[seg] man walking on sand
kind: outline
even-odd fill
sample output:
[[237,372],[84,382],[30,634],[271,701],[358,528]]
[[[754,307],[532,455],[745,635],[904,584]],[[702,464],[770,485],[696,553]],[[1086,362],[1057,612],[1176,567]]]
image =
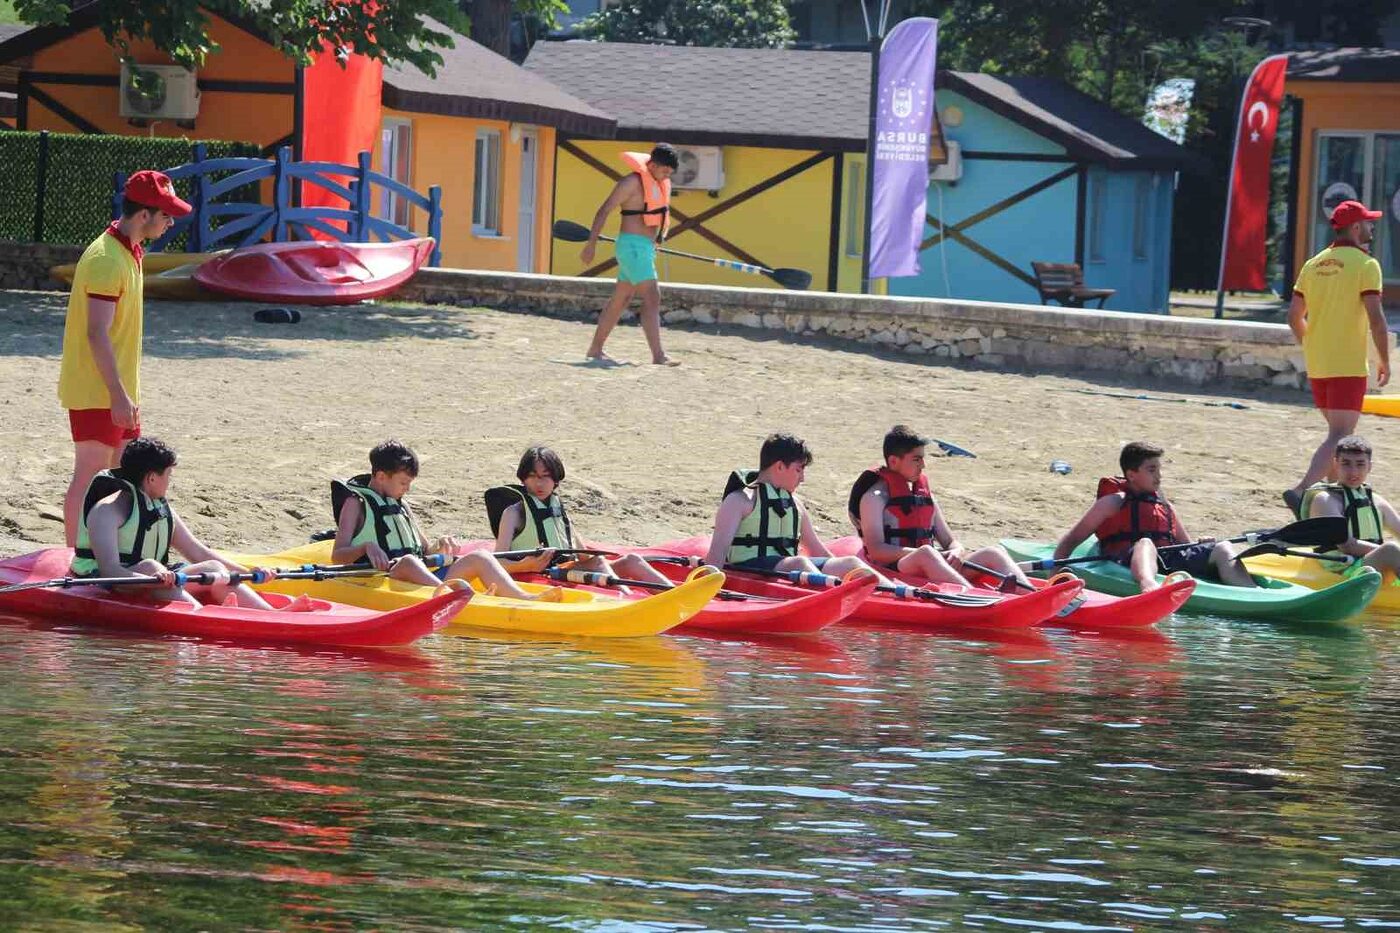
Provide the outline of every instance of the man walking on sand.
[[87,247],[77,264],[66,315],[58,393],[62,406],[68,410],[71,436],[75,445],[74,470],[64,501],[65,538],[69,548],[76,544],[86,489],[99,471],[119,467],[125,444],[140,435],[140,371],[143,315],[142,243],[165,234],[175,218],[190,214],[191,206],[176,195],[167,175],[147,170],[132,174],[124,189],[121,216]]
[[592,342],[587,353],[588,359],[606,363],[616,362],[605,353],[603,346],[635,293],[642,298],[641,323],[655,364],[676,365],[663,351],[660,333],[660,298],[656,267],[656,244],[664,240],[669,225],[670,177],[679,165],[679,155],[672,146],[662,143],[655,146],[649,155],[635,152],[623,152],[623,160],[631,171],[619,180],[596,214],[581,258],[586,267],[592,264],[598,238],[613,209],[620,209],[621,223],[615,246],[618,272],[615,290],[600,315]]
[[1316,408],[1320,409],[1329,429],[1326,437],[1316,451],[1302,480],[1282,495],[1290,510],[1297,515],[1306,489],[1331,473],[1337,441],[1356,432],[1368,377],[1368,332],[1380,358],[1376,380],[1381,387],[1388,383],[1390,375],[1387,323],[1381,305],[1382,271],[1378,262],[1367,249],[1373,238],[1373,222],[1382,216],[1379,211],[1371,211],[1358,201],[1349,200],[1337,205],[1330,219],[1336,239],[1303,266],[1295,286],[1289,312],[1289,325],[1302,347]]

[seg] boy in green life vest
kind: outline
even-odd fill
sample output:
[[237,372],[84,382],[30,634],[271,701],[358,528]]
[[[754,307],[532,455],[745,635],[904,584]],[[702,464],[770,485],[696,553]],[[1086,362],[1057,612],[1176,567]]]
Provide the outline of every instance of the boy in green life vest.
[[[154,437],[140,437],[127,442],[117,468],[98,472],[89,483],[82,503],[72,570],[74,576],[111,578],[155,575],[164,586],[124,588],[124,592],[157,602],[183,601],[195,605],[232,603],[244,608],[270,609],[270,605],[244,583],[230,588],[228,572],[249,572],[246,568],[221,557],[192,534],[166,498],[178,458],[175,451]],[[175,586],[175,571],[168,565],[171,547],[195,563],[177,568],[188,575],[208,573],[216,576],[214,584],[188,584],[183,588]],[[275,579],[276,572],[264,569],[269,579]]]
[[[553,550],[577,548],[571,522],[557,490],[565,477],[565,468],[559,455],[548,446],[532,446],[521,456],[516,473],[519,484],[488,489],[485,494],[486,507],[498,551],[523,550],[537,548],[546,549],[542,557],[546,562],[553,557]],[[628,579],[671,585],[671,581],[656,571],[640,556],[628,555],[611,562],[596,555],[570,562],[572,568],[603,573]],[[538,558],[525,562],[502,562],[511,572],[531,572],[538,563]]]
[[[450,535],[429,542],[419,527],[405,498],[420,468],[415,452],[397,441],[388,440],[370,450],[371,473],[358,475],[345,482],[332,481],[332,507],[337,523],[331,560],[335,563],[363,563],[387,572],[391,579],[428,586],[466,586],[470,580],[479,580],[490,594],[518,599],[558,601],[561,591],[555,587],[536,594],[523,590],[489,551],[475,551],[455,559],[441,581],[429,570],[423,558],[429,553],[455,554],[458,542]],[[543,557],[535,559],[540,570],[547,564]]]
[[[1400,535],[1400,515],[1386,499],[1373,492],[1367,481],[1372,468],[1372,447],[1360,436],[1350,435],[1338,441],[1333,457],[1338,479],[1336,483],[1319,483],[1305,489],[1300,509],[1305,518],[1342,516],[1347,519],[1351,538],[1336,550],[1357,559],[1358,563],[1393,576],[1400,571],[1400,545],[1383,540],[1386,529]],[[1342,570],[1340,563],[1323,562],[1330,569]]]
[[817,535],[807,511],[795,492],[805,478],[805,468],[814,460],[804,441],[789,434],[772,434],[762,443],[758,471],[735,471],[730,475],[716,518],[705,562],[717,567],[732,566],[741,569],[819,572],[841,577],[856,569],[875,572],[859,557],[834,557]]

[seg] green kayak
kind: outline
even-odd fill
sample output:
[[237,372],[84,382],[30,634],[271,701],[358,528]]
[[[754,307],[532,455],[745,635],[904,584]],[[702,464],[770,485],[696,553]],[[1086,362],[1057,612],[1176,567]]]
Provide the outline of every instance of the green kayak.
[[[1234,587],[1199,579],[1194,593],[1180,611],[1291,623],[1336,622],[1347,619],[1364,609],[1378,591],[1383,577],[1377,572],[1367,567],[1362,573],[1321,590],[1315,590],[1278,580],[1255,576],[1258,588]],[[1134,595],[1139,589],[1128,568],[1113,562],[1101,561],[1073,565],[1066,568],[1082,578],[1090,589],[1118,596]],[[1054,544],[1014,539],[1002,539],[1001,544],[1016,561],[1046,560],[1053,556]],[[1091,540],[1078,547],[1073,556],[1089,556],[1095,544]]]

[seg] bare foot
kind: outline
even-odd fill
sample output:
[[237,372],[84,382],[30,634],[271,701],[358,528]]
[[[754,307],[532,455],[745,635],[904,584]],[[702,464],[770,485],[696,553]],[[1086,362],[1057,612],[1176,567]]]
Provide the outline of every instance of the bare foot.
[[563,602],[563,588],[559,587],[549,587],[531,598],[534,601],[547,602]]
[[290,603],[289,602],[283,611],[298,612],[311,612],[316,610],[314,602],[310,596],[306,594],[302,594],[292,599]]
[[664,356],[659,359],[653,359],[652,364],[673,367],[680,366],[681,362],[674,358],[668,356]]
[[618,360],[601,351],[597,353],[589,353],[585,355],[587,360],[600,366],[608,367],[625,365],[623,361]]

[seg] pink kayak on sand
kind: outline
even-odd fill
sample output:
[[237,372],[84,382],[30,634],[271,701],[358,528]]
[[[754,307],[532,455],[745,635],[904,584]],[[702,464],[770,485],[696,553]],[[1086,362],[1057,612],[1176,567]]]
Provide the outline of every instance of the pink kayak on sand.
[[224,294],[245,299],[315,305],[349,304],[385,295],[408,281],[431,256],[435,243],[431,236],[384,243],[350,243],[315,241],[265,243],[237,249],[204,262],[193,274],[199,285]]

